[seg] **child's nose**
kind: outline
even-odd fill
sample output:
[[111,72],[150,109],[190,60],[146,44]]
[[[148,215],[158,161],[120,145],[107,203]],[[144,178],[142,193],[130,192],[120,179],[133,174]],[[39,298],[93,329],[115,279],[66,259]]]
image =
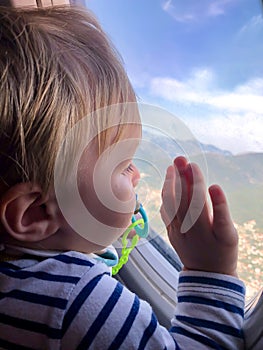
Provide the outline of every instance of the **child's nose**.
[[133,176],[132,181],[133,187],[136,187],[139,182],[140,178],[140,173],[137,167],[133,164]]

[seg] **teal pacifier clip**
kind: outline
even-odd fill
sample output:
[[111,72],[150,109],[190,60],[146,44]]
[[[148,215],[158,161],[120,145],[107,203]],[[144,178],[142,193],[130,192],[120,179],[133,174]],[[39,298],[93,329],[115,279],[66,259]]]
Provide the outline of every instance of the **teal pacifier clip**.
[[[142,238],[146,238],[148,234],[149,230],[149,226],[148,219],[147,215],[141,203],[139,203],[136,195],[136,208],[133,216],[132,217],[132,222],[130,226],[126,229],[122,237],[122,249],[118,264],[112,268],[112,275],[117,274],[120,269],[121,269],[123,265],[127,263],[130,253],[134,249],[138,242],[140,237]],[[128,246],[129,241],[128,236],[132,229],[135,229],[136,233],[132,238],[130,246]],[[141,217],[138,219],[136,218],[135,214],[140,214]]]

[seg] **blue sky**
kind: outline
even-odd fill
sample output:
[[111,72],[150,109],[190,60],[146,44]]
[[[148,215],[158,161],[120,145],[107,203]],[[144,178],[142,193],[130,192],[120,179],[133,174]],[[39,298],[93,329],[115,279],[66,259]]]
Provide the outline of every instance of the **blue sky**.
[[263,153],[263,20],[260,0],[86,0],[86,4],[95,14],[122,56],[129,76],[141,101],[161,106],[179,117],[199,140],[236,153],[252,151]]

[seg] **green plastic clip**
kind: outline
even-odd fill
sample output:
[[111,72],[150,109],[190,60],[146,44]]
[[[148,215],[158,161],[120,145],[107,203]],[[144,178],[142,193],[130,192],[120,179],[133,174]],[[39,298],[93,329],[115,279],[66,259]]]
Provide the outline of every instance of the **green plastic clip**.
[[128,241],[128,236],[132,229],[136,227],[137,225],[141,225],[142,229],[144,226],[144,221],[142,217],[134,222],[127,228],[122,237],[122,249],[121,256],[120,256],[118,264],[116,266],[112,267],[112,275],[113,275],[117,274],[124,264],[126,264],[129,258],[130,252],[134,249],[138,242],[139,238],[140,238],[138,234],[136,234],[132,237],[131,242],[131,244],[128,248],[129,239]]

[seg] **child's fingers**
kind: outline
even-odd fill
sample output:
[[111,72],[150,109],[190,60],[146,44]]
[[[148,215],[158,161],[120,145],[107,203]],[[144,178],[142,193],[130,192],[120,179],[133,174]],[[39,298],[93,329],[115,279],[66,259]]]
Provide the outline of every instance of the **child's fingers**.
[[188,165],[185,171],[185,175],[188,188],[188,206],[186,214],[181,229],[182,233],[188,232],[194,225],[200,228],[200,230],[205,232],[209,230],[210,226],[210,220],[208,208],[206,200],[206,187],[202,172],[201,171],[197,164],[192,163]]
[[162,203],[160,210],[161,217],[166,227],[166,228],[170,225],[171,221],[171,220],[165,209],[163,204]]
[[193,226],[197,224],[201,231],[210,231],[211,227],[209,213],[206,201],[206,187],[202,173],[198,166],[192,162],[192,164],[188,163],[185,157],[177,157],[174,161],[174,167],[170,166],[167,170],[165,182],[163,188],[162,195],[163,203],[161,209],[161,216],[166,226],[168,226],[172,221],[179,230],[183,233],[188,232]]
[[185,174],[185,170],[187,167],[187,160],[183,157],[177,157],[174,161],[175,173],[176,177],[175,178],[175,197],[177,212],[177,217],[179,222],[181,223],[183,222],[185,217],[188,210],[189,202],[188,198],[189,200],[188,186]]
[[214,185],[209,188],[209,191],[213,208],[213,230],[216,237],[220,241],[229,245],[236,244],[238,243],[238,236],[233,224],[225,195],[222,189],[218,185]]
[[175,216],[177,210],[175,200],[175,170],[173,166],[169,166],[167,169],[166,173],[166,177],[164,183],[162,191],[162,200],[161,215],[164,222],[167,227],[170,223],[171,223]]

